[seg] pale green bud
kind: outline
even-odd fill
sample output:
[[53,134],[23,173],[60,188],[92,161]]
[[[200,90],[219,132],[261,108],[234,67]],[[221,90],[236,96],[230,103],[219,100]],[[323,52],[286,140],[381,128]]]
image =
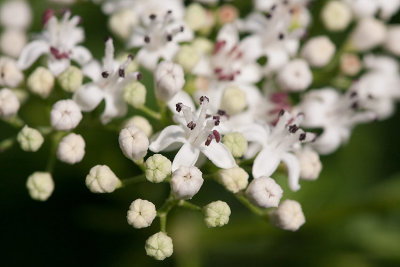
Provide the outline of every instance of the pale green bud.
[[151,182],[155,183],[159,183],[163,181],[165,178],[171,174],[171,161],[167,158],[160,154],[155,154],[147,159],[146,162],[146,179]]
[[243,156],[247,149],[247,145],[248,145],[246,140],[242,134],[237,132],[233,132],[235,133],[230,133],[225,135],[222,140],[224,145],[229,149],[234,157],[239,157]]
[[190,72],[196,65],[198,62],[200,58],[199,57],[198,52],[194,47],[187,45],[183,45],[178,52],[175,57],[176,62],[181,65],[186,72]]
[[243,169],[239,167],[233,167],[235,168],[227,169],[221,169],[218,173],[218,181],[228,190],[234,193],[238,193],[240,190],[244,190],[247,187],[248,183],[249,174]]
[[27,81],[27,85],[31,92],[32,92],[38,95],[43,98],[47,98],[51,92],[54,86],[54,81],[55,79],[52,73],[47,69],[43,67],[38,67],[32,73],[29,77]]
[[205,217],[204,219],[207,226],[208,227],[219,227],[224,225],[228,223],[231,212],[229,205],[226,202],[222,201],[216,201],[210,203],[204,207],[203,208],[203,212]]
[[119,37],[123,39],[125,39],[129,38],[132,32],[133,27],[137,25],[139,23],[138,18],[136,14],[132,9],[126,8],[125,8],[112,14],[109,19],[108,24],[109,27],[111,31]]
[[206,11],[201,5],[197,3],[192,3],[194,4],[191,4],[187,7],[185,16],[185,20],[187,24],[191,29],[195,31],[207,26],[207,15]]
[[44,141],[43,137],[39,131],[33,128],[29,128],[26,124],[18,134],[17,137],[18,144],[19,143],[22,150],[31,152],[35,152],[40,148]]
[[230,86],[225,88],[221,101],[221,109],[225,110],[229,115],[234,115],[238,113],[239,113],[245,109],[247,105],[246,94],[236,86]]
[[68,68],[62,73],[60,75],[57,79],[62,89],[68,92],[72,93],[76,92],[78,88],[82,85],[83,80],[83,76],[82,71],[78,68],[74,66],[71,66]]
[[166,258],[171,256],[173,252],[173,245],[172,240],[166,233],[162,232],[159,232],[149,237],[146,241],[145,248],[147,255],[153,257],[158,260],[163,260]]
[[209,40],[205,38],[201,37],[197,37],[199,38],[194,39],[192,43],[192,47],[193,47],[198,51],[207,54],[211,54],[214,48],[214,44]]
[[144,85],[139,82],[132,82],[125,87],[124,90],[123,96],[125,101],[132,106],[136,108],[138,108],[144,105],[146,101],[146,89]]
[[34,172],[33,174],[29,176],[26,185],[30,195],[33,199],[41,201],[46,201],[51,195],[54,190],[54,182],[50,173],[44,172]]
[[132,126],[135,126],[141,130],[145,133],[147,137],[149,137],[151,136],[153,131],[152,126],[146,118],[142,116],[136,115],[127,120],[124,124],[124,127],[122,128],[128,128]]
[[132,202],[127,213],[127,222],[135,228],[144,228],[150,226],[157,214],[156,208],[154,204],[153,203],[146,200],[138,199],[136,199],[136,200]]
[[117,188],[121,186],[121,182],[111,169],[105,165],[97,165],[92,167],[89,173],[86,177],[86,185],[91,192],[96,193],[111,193]]

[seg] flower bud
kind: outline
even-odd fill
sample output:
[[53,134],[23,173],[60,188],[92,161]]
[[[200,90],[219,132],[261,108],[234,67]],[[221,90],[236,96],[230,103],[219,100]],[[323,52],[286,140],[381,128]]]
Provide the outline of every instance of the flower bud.
[[270,217],[271,221],[275,226],[285,230],[294,231],[298,230],[305,222],[305,217],[302,210],[301,205],[297,201],[291,200],[285,200],[280,204],[278,208],[274,210],[270,213]]
[[300,176],[302,179],[309,180],[316,180],[318,177],[322,169],[322,166],[318,153],[317,153],[311,149],[307,148],[301,150],[296,152],[296,157],[298,158],[300,165]]
[[122,151],[125,156],[130,159],[134,161],[140,160],[140,159],[144,158],[147,152],[149,146],[149,142],[148,138],[144,132],[137,127],[133,126],[128,128],[122,129],[119,135],[119,144]]
[[374,48],[382,44],[385,40],[387,32],[386,33],[386,28],[385,24],[381,21],[377,19],[373,18],[362,18],[358,23],[351,35],[351,43],[357,51],[361,52],[365,52]]
[[1,25],[5,28],[25,29],[29,27],[32,19],[32,12],[30,7],[26,1],[15,0],[13,1],[7,1],[2,4],[0,8],[0,21]]
[[225,110],[229,115],[234,115],[241,112],[242,111],[246,108],[247,104],[246,98],[246,94],[236,86],[229,86],[227,87],[226,87],[222,96],[221,103],[221,109]]
[[38,200],[41,201],[46,201],[51,195],[54,190],[54,183],[51,174],[47,172],[35,172],[29,176],[27,182],[26,181],[26,186],[32,199]]
[[206,11],[200,4],[196,3],[193,3],[188,6],[187,7],[185,15],[185,21],[191,30],[196,31],[206,26],[207,20],[207,15]]
[[27,38],[26,34],[23,30],[19,30],[11,28],[8,28],[3,31],[0,36],[0,49],[2,53],[9,56],[14,58],[18,58],[23,49],[27,43]]
[[68,131],[77,127],[82,118],[82,114],[77,104],[72,100],[61,100],[56,102],[53,106],[50,114],[52,127],[58,130]]
[[397,56],[400,56],[400,26],[399,24],[395,24],[388,27],[387,36],[385,42],[385,49],[389,51],[391,53]]
[[325,36],[312,37],[314,38],[309,39],[302,49],[301,53],[302,57],[306,59],[310,66],[315,67],[322,67],[328,64],[332,58],[335,52],[335,45],[331,42],[329,38]]
[[239,167],[233,167],[235,168],[227,169],[221,169],[218,173],[218,180],[225,188],[233,193],[237,193],[241,190],[243,190],[247,187],[249,175],[248,174],[245,170]]
[[112,32],[116,35],[122,39],[126,39],[129,38],[132,32],[133,27],[137,25],[138,23],[138,19],[135,13],[132,9],[126,8],[127,9],[122,9],[112,14],[110,18],[109,17],[108,25],[111,31]]
[[5,86],[13,88],[17,87],[23,80],[24,76],[23,74],[18,68],[16,64],[15,60],[5,57],[1,57],[0,60],[0,86]]
[[209,40],[205,38],[202,37],[198,37],[194,39],[191,45],[194,48],[198,51],[205,54],[211,54],[213,51],[214,46],[212,42]]
[[18,134],[17,137],[18,144],[19,143],[22,150],[32,152],[36,152],[42,145],[44,141],[43,137],[39,131],[33,128],[29,128],[26,124]]
[[129,83],[124,89],[123,95],[125,102],[136,108],[140,108],[141,107],[145,104],[146,100],[146,94],[147,92],[145,87],[142,83],[135,81],[136,82]]
[[167,158],[160,154],[154,154],[153,156],[149,157],[146,161],[146,172],[145,172],[147,180],[154,183],[158,183],[163,182],[165,178],[171,174],[171,161]]
[[150,226],[157,214],[156,208],[154,204],[153,203],[146,200],[138,199],[136,199],[136,200],[132,202],[127,213],[127,222],[135,228],[144,228]]
[[186,72],[190,72],[196,65],[198,62],[200,58],[198,54],[198,52],[194,47],[187,45],[182,45],[179,50],[175,57],[176,62],[181,65]]
[[154,74],[155,86],[155,93],[157,98],[162,101],[166,102],[172,98],[175,94],[183,88],[185,82],[183,69],[181,66],[170,61],[164,61],[159,63],[156,69]]
[[59,75],[57,79],[62,89],[68,92],[72,93],[76,92],[78,88],[82,85],[83,80],[83,76],[82,71],[78,68],[74,66],[70,66],[63,72]]
[[302,59],[295,59],[290,62],[283,67],[278,74],[278,82],[282,90],[291,92],[289,91],[297,92],[306,90],[308,86],[312,83],[312,74],[310,69],[306,61]]
[[353,76],[359,73],[361,69],[362,66],[359,57],[355,54],[343,54],[340,59],[340,70],[346,75]]
[[243,135],[241,133],[235,132],[224,135],[223,139],[223,143],[230,151],[234,157],[240,157],[244,155],[244,154],[247,150],[247,142]]
[[222,5],[217,11],[217,18],[219,23],[222,24],[232,23],[235,22],[239,15],[239,11],[238,10],[235,6],[226,4],[227,5]]
[[86,185],[91,192],[96,193],[110,193],[114,191],[118,187],[122,184],[121,183],[117,176],[116,176],[108,166],[104,165],[97,165],[92,167],[89,173],[86,177]]
[[57,154],[58,159],[61,161],[72,165],[73,164],[80,162],[83,158],[85,154],[85,142],[82,136],[78,134],[72,133],[70,133],[62,139],[58,145]]
[[153,131],[152,126],[146,118],[138,115],[136,115],[126,121],[123,128],[128,128],[132,126],[135,126],[141,130],[145,133],[147,137],[149,137],[151,136]]
[[326,4],[325,4],[321,13],[321,18],[323,23],[328,30],[333,31],[341,31],[347,28],[350,23],[352,19],[352,14],[349,6],[344,3],[340,1],[330,1]]
[[54,86],[54,79],[55,81],[53,74],[47,69],[43,67],[37,67],[28,78],[27,83],[29,90],[43,98],[47,98],[51,92]]
[[246,190],[246,194],[250,201],[254,204],[260,207],[264,208],[277,207],[282,196],[283,192],[282,188],[276,183],[274,179],[265,176],[263,177],[257,178],[252,181]]
[[20,104],[18,99],[14,92],[9,89],[5,88],[0,90],[0,117],[3,118],[8,118],[13,116],[16,115],[20,107]]
[[204,220],[208,228],[209,227],[220,227],[228,223],[231,212],[229,205],[226,202],[222,201],[216,201],[210,203],[203,208],[203,212],[205,217]]
[[171,180],[171,187],[172,191],[176,198],[183,199],[191,199],[194,195],[198,193],[203,183],[202,173],[196,166],[188,167],[182,166],[173,172]]
[[162,232],[159,232],[149,237],[146,241],[145,247],[146,253],[149,256],[153,257],[157,260],[163,260],[166,258],[171,256],[173,252],[173,245],[172,240],[166,233]]

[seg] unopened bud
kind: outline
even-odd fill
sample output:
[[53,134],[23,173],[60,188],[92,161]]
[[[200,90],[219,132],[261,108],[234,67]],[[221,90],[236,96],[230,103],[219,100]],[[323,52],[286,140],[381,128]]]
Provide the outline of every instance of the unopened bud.
[[163,260],[166,258],[171,256],[173,252],[173,245],[172,240],[166,233],[162,232],[159,232],[147,238],[145,246],[146,254],[156,259],[157,260]]
[[204,219],[207,226],[208,227],[219,227],[224,225],[228,223],[231,212],[229,205],[226,202],[222,201],[216,201],[210,203],[203,208],[203,212],[205,217]]
[[249,175],[248,174],[245,170],[239,167],[233,167],[235,168],[227,169],[221,169],[218,173],[218,180],[225,188],[233,193],[237,193],[241,190],[243,190],[247,187]]
[[239,157],[243,156],[247,149],[248,144],[245,138],[241,133],[235,132],[233,133],[225,134],[222,140],[224,145],[229,149],[234,157]]
[[146,100],[146,94],[147,92],[145,86],[141,83],[136,81],[131,83],[127,85],[124,89],[123,95],[125,102],[136,108],[140,108],[141,107],[145,104]]
[[43,98],[47,98],[53,89],[54,85],[54,81],[55,79],[52,73],[47,69],[43,67],[37,67],[33,72],[28,78],[27,83],[29,90]]
[[136,200],[132,202],[127,213],[127,220],[129,224],[138,229],[143,228],[150,226],[157,214],[157,212],[155,206],[152,202],[145,200],[140,199],[136,199]]
[[162,61],[157,67],[154,74],[155,86],[155,93],[157,98],[162,101],[166,102],[172,98],[175,94],[183,88],[185,82],[183,70],[181,66],[170,61]]
[[36,152],[42,145],[44,141],[43,137],[39,131],[33,128],[29,128],[26,124],[18,134],[17,137],[18,144],[19,143],[22,150],[32,152]]
[[29,176],[26,185],[28,189],[29,193],[32,198],[33,199],[41,201],[46,201],[51,195],[54,190],[54,182],[50,173],[44,172],[35,172]]
[[147,159],[146,162],[146,172],[145,172],[147,180],[154,183],[159,183],[165,180],[171,173],[171,161],[167,158],[160,154],[155,154]]
[[78,88],[82,85],[83,77],[82,71],[78,68],[74,66],[70,66],[63,72],[59,75],[57,79],[60,85],[65,91],[73,93],[77,91]]
[[89,173],[86,177],[86,185],[91,192],[96,193],[110,193],[114,191],[118,187],[122,184],[121,183],[117,176],[116,176],[108,166],[104,165],[97,165],[92,167]]
[[131,160],[136,161],[144,158],[147,152],[149,146],[149,142],[148,138],[144,132],[138,128],[134,126],[128,128],[122,129],[119,136],[119,141],[120,147],[124,155]]
[[246,108],[247,104],[246,94],[236,86],[230,86],[226,87],[222,96],[221,103],[221,109],[225,110],[229,115],[234,115],[241,112],[242,111]]

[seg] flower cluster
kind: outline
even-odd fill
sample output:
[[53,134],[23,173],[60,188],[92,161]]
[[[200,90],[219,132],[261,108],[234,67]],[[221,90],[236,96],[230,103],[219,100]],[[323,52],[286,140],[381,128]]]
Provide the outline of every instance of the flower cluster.
[[[220,7],[210,7],[218,1],[197,1],[185,6],[181,0],[101,1],[101,7],[108,19],[109,28],[116,38],[110,37],[104,42],[104,56],[101,61],[93,57],[90,49],[84,46],[85,36],[80,17],[65,9],[61,12],[49,9],[43,14],[42,31],[29,42],[25,33],[30,24],[32,15],[27,1],[20,0],[5,2],[0,9],[0,22],[4,29],[0,37],[0,95],[0,119],[18,129],[16,135],[0,142],[0,153],[18,142],[21,149],[30,153],[38,151],[48,139],[53,147],[46,170],[38,170],[28,177],[26,185],[31,198],[45,202],[52,194],[55,186],[52,175],[56,159],[73,166],[85,159],[85,151],[102,147],[87,147],[84,132],[74,131],[101,110],[99,121],[103,128],[115,126],[122,118],[127,120],[117,127],[120,136],[100,142],[115,142],[122,154],[143,171],[132,178],[120,179],[109,166],[100,163],[87,171],[85,184],[92,193],[109,193],[137,182],[164,183],[170,185],[170,195],[160,207],[147,200],[139,198],[133,200],[127,212],[127,222],[134,228],[148,228],[157,217],[160,221],[160,231],[149,237],[145,245],[146,253],[159,261],[173,255],[173,240],[167,233],[166,219],[171,209],[179,206],[203,213],[206,227],[220,227],[228,223],[231,210],[226,202],[217,199],[202,207],[195,204],[196,195],[210,179],[216,181],[253,212],[262,217],[268,216],[273,225],[285,230],[296,231],[306,222],[300,203],[286,198],[286,190],[297,191],[309,181],[317,179],[322,169],[320,155],[330,154],[349,141],[353,129],[359,124],[388,118],[393,114],[396,102],[400,97],[399,63],[390,55],[400,56],[400,26],[386,22],[400,9],[400,1],[371,1],[333,0],[326,3],[320,14],[325,33],[308,36],[307,30],[317,18],[311,18],[310,0],[254,0],[252,12],[242,15],[234,5],[226,4]],[[19,114],[19,109],[29,101],[30,94],[45,100],[42,105],[49,105],[49,125],[29,125]],[[156,110],[146,105],[147,86],[154,90]],[[347,38],[340,44],[333,42],[330,33],[349,31]],[[126,50],[115,52],[114,40],[125,43]],[[278,174],[287,174],[287,184],[277,179]]]

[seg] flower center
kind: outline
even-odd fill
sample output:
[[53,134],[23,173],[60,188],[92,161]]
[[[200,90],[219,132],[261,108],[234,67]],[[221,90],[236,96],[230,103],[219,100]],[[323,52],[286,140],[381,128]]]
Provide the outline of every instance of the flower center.
[[212,64],[214,68],[214,72],[218,79],[222,81],[233,81],[237,75],[241,73],[240,69],[242,65],[243,53],[239,47],[236,43],[230,50],[226,46],[226,41],[223,40],[216,42],[214,49],[212,60]]

